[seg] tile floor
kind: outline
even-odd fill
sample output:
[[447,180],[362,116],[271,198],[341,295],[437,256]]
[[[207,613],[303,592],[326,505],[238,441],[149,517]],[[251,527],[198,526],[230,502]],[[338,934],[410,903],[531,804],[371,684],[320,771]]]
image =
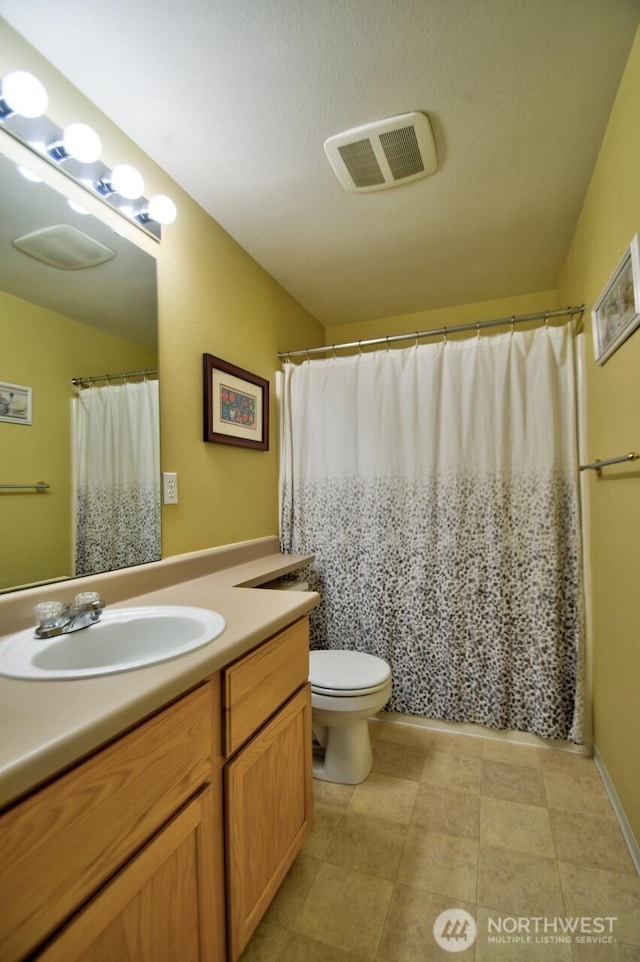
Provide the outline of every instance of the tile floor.
[[[629,962],[640,959],[640,882],[593,760],[576,754],[374,721],[371,726],[375,757],[373,772],[363,784],[354,787],[314,781],[315,823],[311,834],[242,957],[242,962],[428,962],[432,960],[539,960],[543,962]],[[436,945],[432,927],[439,913],[448,908],[466,909],[477,922],[476,942],[455,954]],[[588,926],[593,917],[611,917],[613,943],[580,941],[562,934],[555,920]],[[528,923],[530,941],[525,943],[526,933],[512,928]]]

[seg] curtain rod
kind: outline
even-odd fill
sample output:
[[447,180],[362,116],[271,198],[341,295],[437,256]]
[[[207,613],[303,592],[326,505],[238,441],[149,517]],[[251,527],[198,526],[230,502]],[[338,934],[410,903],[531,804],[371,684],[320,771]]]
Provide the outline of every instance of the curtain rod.
[[107,374],[99,376],[72,378],[71,383],[76,386],[88,383],[92,384],[99,381],[109,381],[117,379],[128,379],[132,377],[158,375],[158,369],[146,369],[144,370],[127,372],[116,374]]
[[277,353],[278,358],[287,360],[293,357],[302,356],[308,357],[314,354],[325,353],[384,344],[388,345],[395,342],[441,336],[446,338],[448,334],[474,330],[478,332],[483,329],[500,326],[512,325],[539,320],[547,321],[552,318],[563,316],[571,316],[584,313],[584,304],[583,306],[508,317],[493,320],[470,323],[411,333],[381,337],[295,351],[281,352]]

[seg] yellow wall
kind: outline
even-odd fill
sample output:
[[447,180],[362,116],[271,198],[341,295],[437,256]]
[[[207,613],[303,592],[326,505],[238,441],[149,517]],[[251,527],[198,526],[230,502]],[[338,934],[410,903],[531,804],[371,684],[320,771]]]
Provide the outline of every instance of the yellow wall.
[[[145,194],[168,193],[178,206],[178,221],[163,230],[162,244],[157,246],[159,302],[159,352],[161,415],[161,469],[178,473],[179,505],[164,506],[162,522],[163,556],[167,556],[249,538],[277,534],[277,429],[274,393],[278,351],[324,344],[324,329],[259,266],[242,248],[150,159],[15,32],[0,19],[0,77],[13,69],[29,69],[41,79],[49,93],[48,116],[60,126],[80,119],[97,127],[104,145],[103,158],[108,167],[124,161],[137,165],[145,177]],[[271,381],[271,446],[267,453],[202,442],[202,357],[208,352]],[[128,232],[130,239],[140,234],[135,228]],[[145,238],[140,243],[148,250]]]
[[[589,473],[592,587],[594,725],[595,742],[618,793],[636,837],[640,841],[640,594],[640,469],[631,465],[605,471],[601,480]],[[560,301],[584,301],[589,311],[640,225],[640,178],[637,171],[640,154],[640,35],[638,31],[571,246],[558,286]],[[587,350],[588,448],[590,459],[602,459],[640,449],[640,328],[601,366],[595,365],[591,339]]]
[[[557,307],[555,291],[543,291],[529,294],[424,311],[390,317],[379,318],[352,324],[326,327],[326,344],[350,343],[358,340],[424,330],[431,330],[446,326],[479,322],[555,309]],[[412,342],[398,342],[398,347],[404,347]]]
[[72,378],[93,372],[98,356],[105,370],[135,370],[156,365],[155,352],[115,337],[29,302],[0,291],[0,380],[32,387],[33,413],[31,426],[0,421],[0,483],[32,483],[43,480],[52,486],[46,494],[31,492],[3,492],[0,496],[0,527],[3,549],[0,553],[0,589],[69,575],[72,571],[70,401],[73,396]]

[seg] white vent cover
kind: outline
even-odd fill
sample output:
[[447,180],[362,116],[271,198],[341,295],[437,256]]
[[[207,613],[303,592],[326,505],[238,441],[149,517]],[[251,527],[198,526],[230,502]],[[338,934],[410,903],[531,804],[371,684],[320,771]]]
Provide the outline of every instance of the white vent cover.
[[379,190],[398,186],[431,174],[437,169],[437,155],[429,118],[423,113],[413,112],[358,127],[330,137],[324,144],[326,154],[340,182],[346,190],[359,192]]
[[64,270],[78,270],[95,266],[115,257],[115,252],[81,231],[69,225],[56,225],[32,232],[13,240],[13,245],[22,252],[50,266]]

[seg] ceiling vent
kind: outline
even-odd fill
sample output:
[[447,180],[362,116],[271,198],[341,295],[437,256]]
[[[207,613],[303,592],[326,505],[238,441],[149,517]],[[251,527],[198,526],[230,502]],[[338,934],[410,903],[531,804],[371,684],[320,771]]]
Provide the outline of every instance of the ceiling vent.
[[349,191],[365,192],[400,186],[409,182],[432,174],[437,168],[437,156],[431,125],[425,113],[412,112],[355,128],[328,138],[324,145],[325,152],[342,186]]
[[32,232],[13,240],[13,245],[22,252],[50,266],[64,270],[78,270],[93,267],[115,257],[115,252],[81,231],[69,225],[56,225]]

